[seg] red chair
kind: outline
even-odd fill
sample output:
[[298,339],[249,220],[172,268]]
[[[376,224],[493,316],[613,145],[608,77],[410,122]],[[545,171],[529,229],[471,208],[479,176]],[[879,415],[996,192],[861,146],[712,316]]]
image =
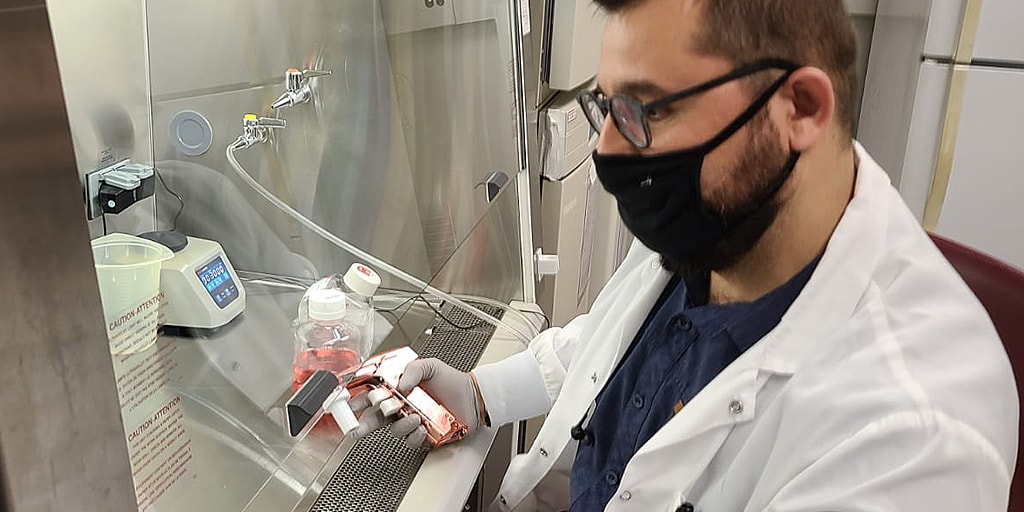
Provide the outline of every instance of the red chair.
[[[1018,397],[1024,397],[1024,332],[1024,272],[992,257],[948,239],[932,234],[931,239],[959,273],[987,310],[1001,338],[1017,377]],[[1018,452],[1017,467],[1011,489],[1008,511],[1013,512],[1024,512],[1024,474],[1020,452]],[[1024,442],[1024,431],[1019,438]]]

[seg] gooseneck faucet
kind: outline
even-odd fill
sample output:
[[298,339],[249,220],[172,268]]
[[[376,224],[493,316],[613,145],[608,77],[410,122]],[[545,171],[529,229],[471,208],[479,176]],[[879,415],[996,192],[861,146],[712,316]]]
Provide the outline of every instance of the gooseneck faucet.
[[312,97],[311,79],[316,78],[330,76],[333,72],[329,70],[299,70],[295,68],[290,68],[285,73],[285,92],[280,95],[271,105],[272,109],[276,110],[297,105],[308,102]]

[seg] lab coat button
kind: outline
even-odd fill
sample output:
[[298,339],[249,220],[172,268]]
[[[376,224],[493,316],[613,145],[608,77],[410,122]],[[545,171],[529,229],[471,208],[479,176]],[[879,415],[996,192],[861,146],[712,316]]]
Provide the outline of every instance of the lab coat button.
[[591,377],[592,382],[596,383],[598,379],[598,375],[597,373],[593,373]]
[[733,400],[729,405],[730,412],[734,415],[740,415],[743,411],[743,403],[738,400]]
[[539,452],[542,457],[546,457],[548,456],[548,452],[543,448],[541,448],[540,447]]
[[501,504],[507,506],[507,504],[506,500],[503,496],[499,496],[499,500]]
[[620,499],[624,501],[629,501],[631,498],[631,493],[628,491],[624,491],[624,492],[620,494]]
[[685,502],[676,509],[676,512],[694,512],[694,507],[691,503],[687,502]]

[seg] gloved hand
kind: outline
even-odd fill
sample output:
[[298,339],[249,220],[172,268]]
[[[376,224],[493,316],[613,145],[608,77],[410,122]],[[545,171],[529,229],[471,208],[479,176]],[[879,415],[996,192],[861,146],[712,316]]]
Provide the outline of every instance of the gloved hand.
[[[470,432],[478,428],[482,408],[478,398],[478,390],[471,374],[459,371],[437,359],[423,359],[414,361],[408,365],[399,382],[399,392],[406,393],[418,385],[438,402],[445,407],[467,426]],[[394,422],[391,426],[391,434],[404,439],[410,447],[423,447],[426,440],[426,432],[418,415],[411,415]],[[370,400],[364,393],[352,400],[352,406],[357,412],[366,409],[360,419],[360,427],[352,434],[361,438],[384,425],[388,420],[375,408],[367,409]]]

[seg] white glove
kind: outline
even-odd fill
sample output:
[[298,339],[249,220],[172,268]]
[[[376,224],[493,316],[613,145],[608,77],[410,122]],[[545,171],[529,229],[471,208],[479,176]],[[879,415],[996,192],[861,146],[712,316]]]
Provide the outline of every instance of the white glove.
[[[482,409],[478,397],[478,389],[471,374],[454,369],[438,359],[422,359],[414,361],[408,365],[399,382],[399,392],[406,393],[418,386],[451,412],[472,431],[478,428]],[[421,447],[425,445],[426,433],[419,415],[410,415],[394,422],[391,426],[391,434],[404,439],[410,447]],[[367,409],[369,403],[368,394],[364,393],[352,400],[353,410],[365,410],[360,420],[360,427],[352,434],[358,437],[365,436],[387,423],[388,419],[383,416],[377,408]]]

